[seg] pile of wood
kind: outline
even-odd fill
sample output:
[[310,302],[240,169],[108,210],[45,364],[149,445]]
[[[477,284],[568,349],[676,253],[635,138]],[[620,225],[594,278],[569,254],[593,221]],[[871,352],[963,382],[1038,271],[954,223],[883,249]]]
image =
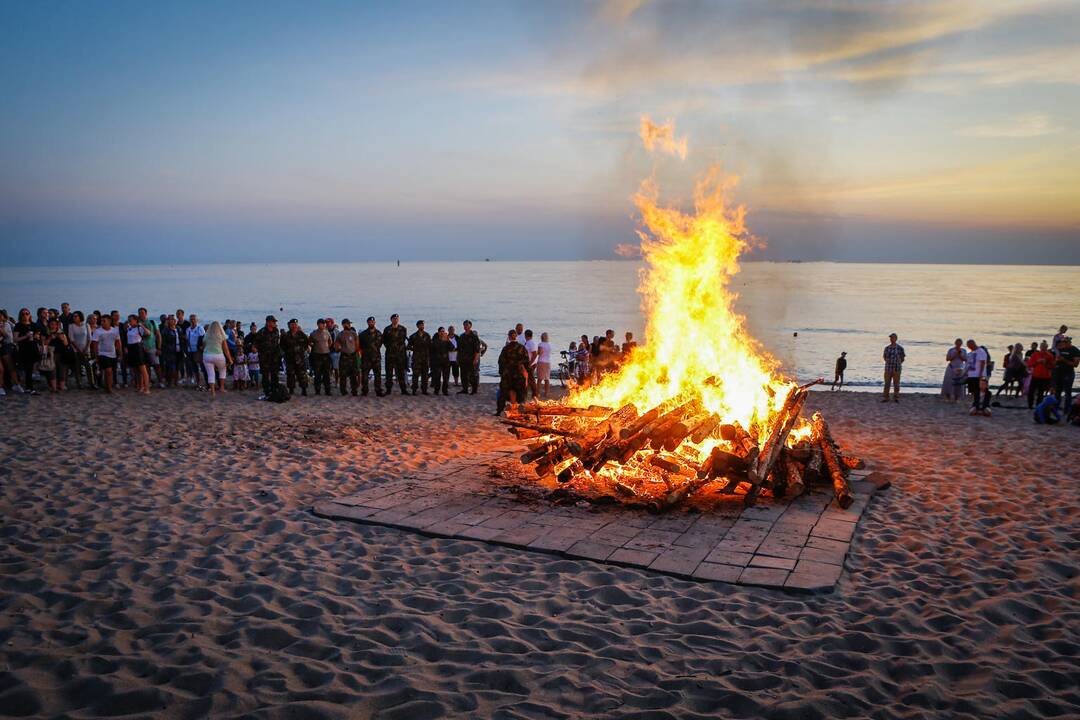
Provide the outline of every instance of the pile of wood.
[[[811,433],[797,442],[789,442],[808,394],[809,385],[790,388],[781,407],[764,425],[745,428],[737,422],[728,422],[703,408],[698,399],[675,399],[642,413],[631,403],[617,409],[595,406],[581,408],[553,403],[537,403],[519,406],[517,412],[502,421],[528,446],[520,461],[533,467],[537,477],[552,477],[582,499],[614,498],[623,503],[642,505],[657,513],[673,508],[700,491],[741,496],[749,507],[761,496],[778,497],[799,495],[812,483],[831,483],[838,504],[845,509],[853,502],[847,478],[848,471],[863,464],[858,459],[841,454],[823,417],[815,413],[810,423]],[[705,456],[697,449],[704,443],[713,447]]]

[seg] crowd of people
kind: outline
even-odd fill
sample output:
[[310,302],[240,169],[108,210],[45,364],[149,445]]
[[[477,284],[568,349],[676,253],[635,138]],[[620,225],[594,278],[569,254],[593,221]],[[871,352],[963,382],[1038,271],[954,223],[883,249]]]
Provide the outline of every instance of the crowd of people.
[[[945,354],[945,368],[940,395],[949,402],[958,403],[965,394],[971,398],[971,415],[990,416],[992,399],[1003,394],[1026,398],[1028,409],[1033,411],[1036,422],[1052,424],[1062,419],[1080,423],[1080,394],[1074,401],[1073,392],[1077,368],[1080,363],[1080,349],[1073,345],[1067,326],[1062,325],[1050,341],[1032,341],[1027,348],[1021,341],[1008,346],[1001,362],[1002,380],[995,392],[991,382],[995,368],[989,349],[973,340],[957,338]],[[894,332],[883,350],[884,371],[883,402],[891,401],[898,403],[901,373],[906,354]],[[832,389],[842,388],[847,364],[846,353],[836,359]]]
[[[260,399],[279,400],[294,395],[331,394],[335,385],[340,395],[368,395],[373,384],[376,396],[390,395],[396,383],[401,395],[448,395],[452,380],[460,395],[478,392],[480,359],[489,349],[466,319],[459,334],[452,324],[429,333],[423,320],[415,321],[415,331],[409,332],[395,313],[380,331],[374,317],[367,317],[365,328],[358,330],[348,319],[318,318],[315,329],[306,332],[295,317],[280,328],[276,316],[266,316],[262,327],[229,319],[207,323],[181,309],[152,318],[145,307],[123,318],[119,311],[83,313],[64,302],[59,309],[21,309],[15,318],[0,309],[0,396],[15,392],[36,395],[41,382],[52,393],[64,392],[71,386],[112,393],[119,386],[147,395],[154,388],[192,387],[212,393],[260,388]],[[537,337],[520,323],[509,332],[499,359],[500,386],[498,406],[549,395],[553,353],[547,332]],[[585,385],[617,366],[619,359],[636,345],[630,332],[619,351],[610,330],[589,342],[586,336],[563,354],[573,379]]]

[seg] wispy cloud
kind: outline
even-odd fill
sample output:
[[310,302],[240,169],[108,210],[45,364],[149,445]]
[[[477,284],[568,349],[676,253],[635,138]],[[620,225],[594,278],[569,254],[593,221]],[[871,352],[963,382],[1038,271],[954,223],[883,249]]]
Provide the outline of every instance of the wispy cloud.
[[956,133],[962,136],[982,138],[1030,138],[1048,135],[1060,132],[1062,128],[1048,115],[1041,113],[1023,114],[999,123],[981,124],[960,129]]

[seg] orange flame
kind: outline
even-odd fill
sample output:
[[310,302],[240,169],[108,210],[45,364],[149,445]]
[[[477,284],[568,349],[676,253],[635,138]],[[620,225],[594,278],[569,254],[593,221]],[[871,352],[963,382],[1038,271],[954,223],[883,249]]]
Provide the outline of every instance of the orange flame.
[[688,150],[686,137],[676,138],[674,132],[674,124],[672,120],[662,125],[655,125],[648,116],[642,116],[639,133],[646,149],[650,152],[657,149],[672,155],[676,155],[682,159],[686,158]]
[[[764,423],[782,404],[793,384],[778,375],[778,363],[745,331],[744,318],[733,309],[736,296],[729,288],[732,277],[739,271],[739,258],[751,238],[745,227],[745,207],[728,205],[725,197],[738,180],[713,166],[696,185],[693,212],[660,205],[658,187],[653,179],[645,179],[632,200],[641,216],[640,247],[644,263],[639,290],[646,319],[646,345],[638,348],[619,370],[603,377],[599,385],[574,391],[574,404],[598,404],[616,408],[632,401],[640,412],[664,403],[699,398],[705,408],[720,415],[724,422],[738,421],[746,428]],[[674,140],[673,123],[658,127],[643,117],[641,135],[646,147],[666,150]],[[699,450],[708,450],[717,442],[708,440]],[[678,146],[685,149],[685,137]]]

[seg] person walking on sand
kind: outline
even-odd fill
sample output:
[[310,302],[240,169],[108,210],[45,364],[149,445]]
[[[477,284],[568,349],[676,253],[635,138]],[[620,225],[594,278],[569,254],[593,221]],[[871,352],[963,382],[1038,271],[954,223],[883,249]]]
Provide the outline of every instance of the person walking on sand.
[[1055,357],[1049,350],[1048,343],[1044,340],[1029,357],[1027,361],[1030,379],[1027,397],[1028,408],[1033,409],[1040,404],[1045,396],[1050,390],[1053,371],[1055,363]]
[[968,339],[967,344],[968,351],[966,365],[967,388],[973,399],[973,404],[969,415],[989,415],[989,394],[986,390],[988,381],[987,376],[989,369],[989,356],[987,351],[972,339]]
[[842,390],[844,381],[844,375],[847,366],[846,351],[842,351],[840,355],[836,360],[834,370],[834,380],[831,387],[831,390],[836,390],[839,386],[839,390]]
[[517,331],[512,329],[508,333],[508,341],[501,351],[498,361],[500,377],[500,384],[495,415],[500,415],[509,401],[511,411],[515,411],[518,403],[524,401],[528,380],[529,353],[518,341]]
[[222,393],[226,392],[225,383],[227,366],[233,363],[233,358],[227,342],[227,337],[220,323],[215,320],[211,324],[205,336],[202,358],[207,378],[207,385],[212,398],[218,390]]
[[1063,336],[1058,343],[1055,364],[1053,372],[1053,385],[1055,398],[1060,402],[1064,395],[1063,411],[1067,411],[1072,401],[1072,389],[1075,378],[1075,369],[1080,363],[1080,350],[1072,345],[1072,340],[1070,336]]
[[900,381],[902,366],[906,356],[904,349],[897,341],[898,337],[896,333],[891,333],[889,337],[890,342],[883,352],[883,359],[885,364],[884,373],[884,395],[881,402],[889,402],[889,387],[891,382],[893,388],[893,402],[898,403]]
[[954,342],[954,346],[948,350],[946,356],[947,364],[943,380],[941,394],[943,398],[953,403],[958,401],[965,385],[967,356],[962,339],[958,338]]

